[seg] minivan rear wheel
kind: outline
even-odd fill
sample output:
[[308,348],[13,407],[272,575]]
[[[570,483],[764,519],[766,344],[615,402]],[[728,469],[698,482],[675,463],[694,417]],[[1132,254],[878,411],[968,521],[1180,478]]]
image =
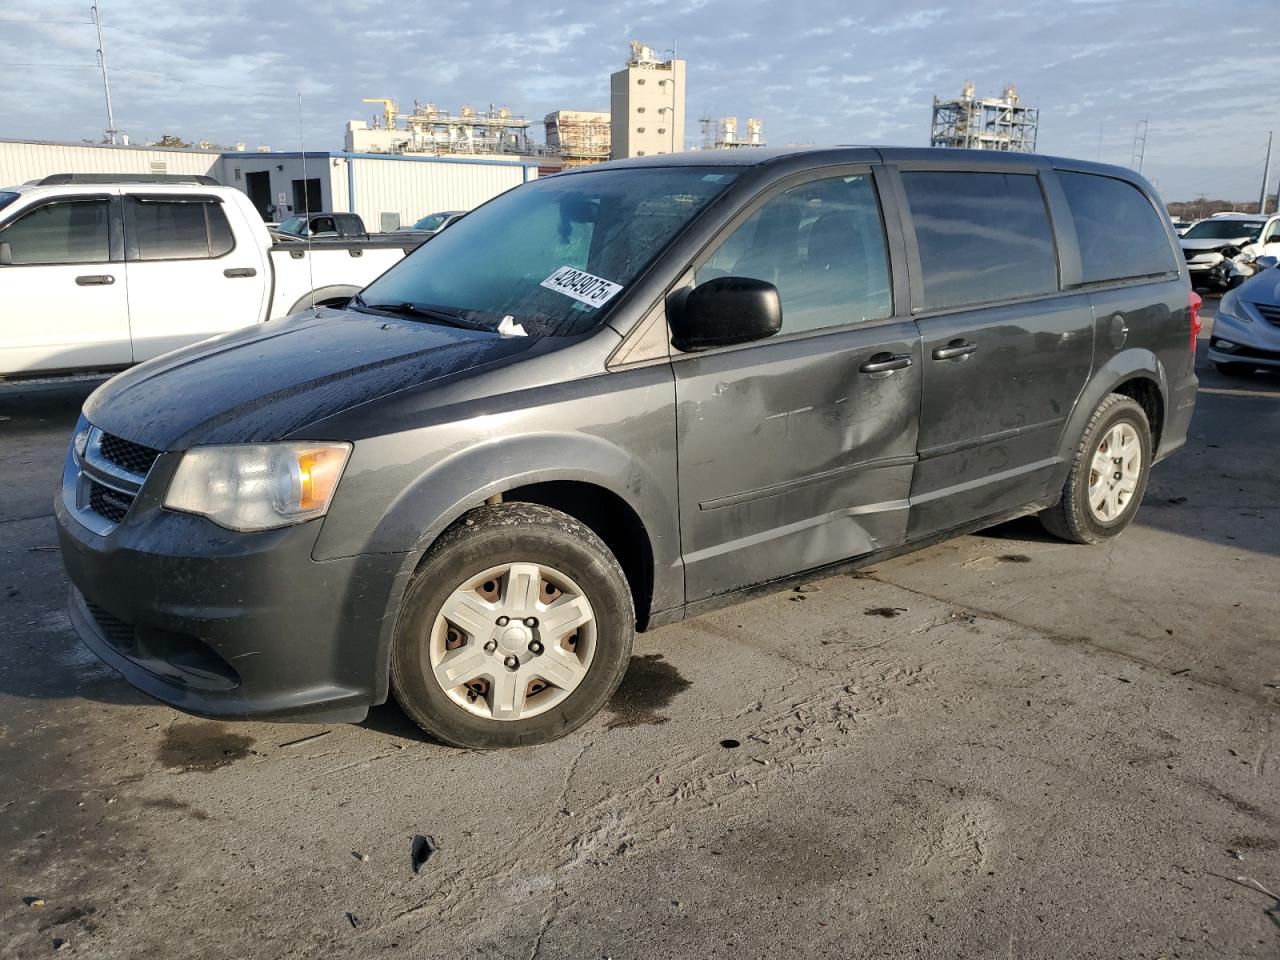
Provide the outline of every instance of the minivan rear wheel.
[[410,583],[398,622],[390,661],[393,693],[403,709],[427,733],[452,746],[485,749],[540,743],[563,736],[589,720],[618,688],[629,663],[636,618],[626,577],[613,554],[591,530],[564,513],[533,504],[511,503],[474,509],[442,535]]
[[1144,409],[1130,397],[1111,393],[1098,406],[1085,429],[1074,456],[1071,471],[1064,485],[1062,499],[1058,504],[1040,514],[1042,525],[1053,535],[1072,542],[1090,544],[1113,538],[1125,529],[1132,520],[1145,493],[1152,461],[1152,444],[1150,427]]

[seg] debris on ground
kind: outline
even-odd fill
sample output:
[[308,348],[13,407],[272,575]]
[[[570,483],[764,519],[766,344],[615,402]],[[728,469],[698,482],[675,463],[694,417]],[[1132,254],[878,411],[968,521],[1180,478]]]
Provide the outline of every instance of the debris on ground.
[[878,616],[884,618],[891,618],[899,616],[902,613],[908,612],[906,608],[890,607],[878,607],[866,608],[863,615],[870,616]]
[[1167,499],[1167,502],[1172,505],[1180,505],[1188,502],[1188,496],[1178,496]]
[[46,905],[46,901],[42,898],[38,897],[24,897],[23,899],[25,904],[29,907],[36,909],[41,909]]
[[358,916],[351,912],[346,912],[346,918],[353,929],[357,929],[361,922]]
[[794,592],[803,594],[808,593],[820,592],[822,588],[817,584],[802,584],[794,587]]
[[332,730],[326,730],[281,744],[280,748],[285,748],[302,745],[322,738],[330,734]]
[[352,856],[361,862],[369,862],[370,858],[367,853],[356,851],[352,851]]
[[1241,861],[1245,859],[1243,852],[1237,849],[1232,849],[1228,851],[1233,859]]
[[54,938],[52,941],[52,948],[56,951],[62,950],[70,945],[69,941],[61,938]]
[[730,738],[720,740],[720,746],[727,749],[734,749],[740,746],[740,741]]
[[434,836],[414,835],[411,846],[411,863],[414,874],[418,874],[428,860],[439,848]]

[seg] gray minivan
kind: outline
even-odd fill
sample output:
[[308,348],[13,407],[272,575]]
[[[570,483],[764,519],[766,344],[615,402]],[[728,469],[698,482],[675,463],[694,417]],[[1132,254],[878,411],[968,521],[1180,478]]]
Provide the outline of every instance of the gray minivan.
[[325,308],[220,337],[137,366],[100,387],[84,405],[55,505],[75,627],[88,646],[143,691],[184,710],[215,717],[359,719],[391,694],[423,729],[450,745],[491,747],[542,742],[576,729],[604,705],[627,671],[633,635],[814,574],[854,568],[1017,516],[1037,512],[1052,533],[1082,544],[1113,538],[1133,520],[1153,464],[1183,446],[1195,401],[1194,349],[1199,309],[1174,232],[1150,184],[1128,169],[1027,155],[918,149],[835,148],[667,155],[595,166],[531,182],[491,200],[392,268],[342,309]]

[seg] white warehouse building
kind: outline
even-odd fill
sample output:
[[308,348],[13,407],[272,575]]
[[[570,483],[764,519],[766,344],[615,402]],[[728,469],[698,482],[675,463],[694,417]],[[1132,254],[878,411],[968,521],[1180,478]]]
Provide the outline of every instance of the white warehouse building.
[[208,150],[0,140],[0,189],[57,173],[145,174],[200,174],[245,191],[265,220],[278,220],[304,209],[359,213],[370,231],[395,230],[433,212],[470,209],[514,186],[538,178],[537,162],[517,158],[409,156],[320,151],[296,152],[217,152]]

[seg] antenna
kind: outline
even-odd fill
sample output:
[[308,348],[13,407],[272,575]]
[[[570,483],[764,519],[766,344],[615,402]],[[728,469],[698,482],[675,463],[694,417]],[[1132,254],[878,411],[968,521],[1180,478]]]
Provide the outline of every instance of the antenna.
[[[307,164],[303,118],[303,95],[299,91],[298,96],[299,135],[302,159],[304,215],[306,220],[307,263],[310,292],[314,295],[315,287],[309,200],[309,182],[307,176]],[[312,302],[311,307],[313,314],[316,310],[316,305]]]
[[1148,117],[1136,123],[1130,166],[1141,174],[1143,167],[1149,121]]
[[97,31],[98,42],[97,57],[102,75],[108,120],[108,126],[106,132],[107,138],[112,145],[116,144],[118,131],[115,124],[109,85],[107,65],[100,18],[98,7],[96,1],[90,8]]

